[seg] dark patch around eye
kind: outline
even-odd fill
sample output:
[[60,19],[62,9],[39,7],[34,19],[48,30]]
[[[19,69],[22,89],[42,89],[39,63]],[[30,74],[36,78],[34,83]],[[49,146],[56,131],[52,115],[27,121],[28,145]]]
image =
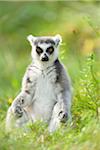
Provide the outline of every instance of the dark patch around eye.
[[55,51],[54,50],[53,46],[49,47],[48,47],[46,51],[47,53],[51,54]]
[[36,52],[37,52],[39,56],[43,51],[38,45],[36,48]]

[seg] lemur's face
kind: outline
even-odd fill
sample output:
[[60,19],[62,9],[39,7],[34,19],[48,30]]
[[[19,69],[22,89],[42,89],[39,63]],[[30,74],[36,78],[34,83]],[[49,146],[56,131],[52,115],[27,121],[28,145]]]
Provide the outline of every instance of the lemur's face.
[[45,37],[47,36],[41,37],[33,37],[31,34],[30,36],[29,34],[28,39],[32,47],[32,57],[34,61],[37,61],[45,63],[49,62],[53,62],[57,59],[58,55],[58,50],[60,42],[61,44],[61,39],[60,35],[57,35],[53,37]]

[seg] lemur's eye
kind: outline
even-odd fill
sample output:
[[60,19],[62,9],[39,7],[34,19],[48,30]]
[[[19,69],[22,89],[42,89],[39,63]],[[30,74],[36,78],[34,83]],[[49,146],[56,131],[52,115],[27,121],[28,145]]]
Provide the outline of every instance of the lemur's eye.
[[52,54],[54,50],[55,49],[51,46],[52,47],[48,47],[46,51],[47,53]]
[[36,51],[39,55],[40,54],[44,51],[39,47],[37,45],[36,50]]

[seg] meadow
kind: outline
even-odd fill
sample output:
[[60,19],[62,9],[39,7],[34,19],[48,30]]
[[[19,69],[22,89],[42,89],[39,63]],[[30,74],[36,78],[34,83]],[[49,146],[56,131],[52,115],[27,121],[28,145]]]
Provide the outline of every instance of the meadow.
[[[28,150],[26,149],[35,150],[85,150],[100,150],[100,103],[100,74],[99,69],[100,64],[99,60],[100,56],[100,2],[95,0],[90,2],[80,1],[75,2],[65,1],[45,1],[23,2],[0,2],[0,150]],[[7,111],[13,100],[20,91],[21,83],[22,78],[26,68],[31,61],[31,48],[26,38],[30,34],[37,36],[50,35],[54,35],[59,33],[62,36],[63,40],[59,53],[59,58],[65,66],[68,71],[72,81],[73,91],[72,114],[72,122],[69,124],[62,124],[60,128],[53,134],[49,134],[47,129],[47,125],[42,122],[37,122],[34,124],[28,126],[29,132],[24,132],[20,129],[16,129],[12,134],[5,133],[5,119]]]

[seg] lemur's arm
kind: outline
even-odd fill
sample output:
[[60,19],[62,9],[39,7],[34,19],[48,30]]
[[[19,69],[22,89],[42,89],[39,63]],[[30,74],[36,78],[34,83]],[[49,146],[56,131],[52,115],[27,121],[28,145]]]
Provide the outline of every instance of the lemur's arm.
[[8,110],[6,120],[6,130],[9,131],[14,127],[15,127],[15,125],[19,126],[28,121],[29,119],[30,121],[30,117],[29,115],[26,111],[25,108],[30,105],[31,105],[34,100],[33,96],[34,96],[35,85],[36,81],[35,83],[36,79],[36,72],[33,70],[36,70],[33,65],[30,65],[27,70],[24,76],[22,83],[22,87],[21,91],[18,95],[14,100],[11,106]]
[[49,126],[49,131],[52,132],[58,128],[60,124],[60,122],[66,122],[67,120],[67,119],[71,118],[71,111],[70,113],[71,105],[71,98],[72,94],[71,89],[71,85],[68,75],[66,74],[64,69],[62,65],[58,62],[57,67],[57,80],[55,85],[55,89],[57,97],[57,101],[55,105],[54,106],[52,114],[51,119]]
[[30,65],[27,70],[24,76],[22,83],[22,87],[21,91],[15,99],[12,104],[12,108],[13,106],[14,108],[18,106],[22,107],[21,108],[31,105],[31,104],[33,100],[34,93],[36,80],[36,73],[34,71],[34,66],[32,65]]

